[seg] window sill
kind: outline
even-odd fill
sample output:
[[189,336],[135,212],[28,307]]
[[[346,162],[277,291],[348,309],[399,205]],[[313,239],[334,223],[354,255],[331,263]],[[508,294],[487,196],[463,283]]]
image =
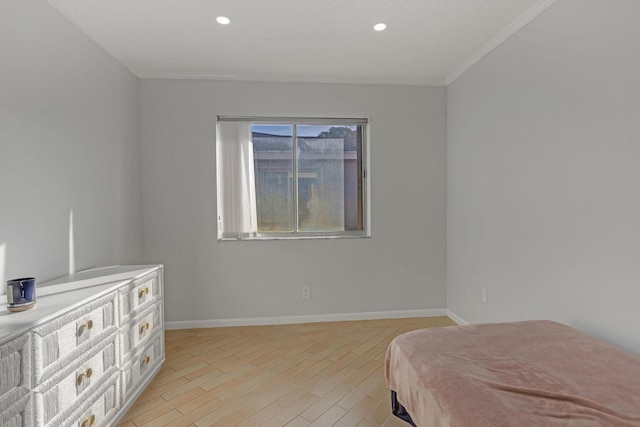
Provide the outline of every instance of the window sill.
[[350,239],[371,238],[371,234],[355,234],[351,235],[298,235],[294,236],[286,235],[262,236],[238,238],[232,237],[228,237],[218,238],[218,242],[231,241],[262,241],[285,240],[310,240],[333,239]]

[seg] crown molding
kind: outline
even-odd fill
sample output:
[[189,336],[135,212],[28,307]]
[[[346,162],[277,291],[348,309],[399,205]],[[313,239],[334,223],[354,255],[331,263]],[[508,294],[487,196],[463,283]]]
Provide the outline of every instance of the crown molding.
[[446,86],[446,80],[442,78],[414,79],[399,80],[375,79],[368,80],[364,79],[351,79],[329,78],[318,77],[314,78],[297,78],[290,76],[270,76],[250,75],[226,74],[211,72],[149,72],[139,71],[134,73],[139,79],[180,80],[206,80],[229,81],[256,82],[297,83],[326,84],[342,84],[375,85],[412,86],[429,86],[442,87]]
[[486,43],[481,46],[480,49],[460,64],[460,65],[445,77],[445,85],[448,86],[494,49],[504,42],[510,37],[529,23],[557,1],[558,0],[541,0],[521,15],[507,27]]

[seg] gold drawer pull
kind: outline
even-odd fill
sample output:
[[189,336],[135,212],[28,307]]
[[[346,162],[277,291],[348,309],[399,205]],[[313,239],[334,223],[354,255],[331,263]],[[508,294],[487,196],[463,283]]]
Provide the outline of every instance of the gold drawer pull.
[[144,288],[139,290],[138,295],[140,300],[141,299],[146,295],[149,294],[149,288],[147,287]]
[[148,355],[146,356],[140,360],[142,361],[140,362],[141,366],[149,363],[150,362],[150,358]]
[[85,327],[88,330],[92,329],[93,325],[93,321],[92,320],[88,320],[78,328],[77,336],[83,335]]
[[149,322],[146,322],[140,326],[140,334],[142,334],[146,331],[149,330],[150,324],[149,326]]
[[85,372],[78,375],[77,380],[77,384],[78,386],[81,385],[84,379],[84,377],[89,378],[92,376],[92,369],[90,368],[88,368]]
[[82,422],[81,427],[88,427],[93,425],[95,421],[95,416],[93,415],[91,415]]

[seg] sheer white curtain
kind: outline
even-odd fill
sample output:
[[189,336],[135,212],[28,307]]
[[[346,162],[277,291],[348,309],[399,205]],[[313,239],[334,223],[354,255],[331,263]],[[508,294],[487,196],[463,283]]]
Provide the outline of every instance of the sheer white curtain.
[[250,123],[239,121],[218,121],[216,146],[217,168],[218,238],[233,239],[254,237],[257,232],[256,198],[255,187],[253,145]]

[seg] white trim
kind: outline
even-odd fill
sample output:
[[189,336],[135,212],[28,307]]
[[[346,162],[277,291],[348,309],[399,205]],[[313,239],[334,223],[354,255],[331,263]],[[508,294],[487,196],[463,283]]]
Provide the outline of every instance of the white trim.
[[[256,124],[303,125],[355,125],[366,126],[369,122],[369,118],[361,117],[358,118],[354,117],[305,117],[301,116],[297,117],[287,116],[236,116],[218,115],[216,119],[220,122],[249,122],[252,124]],[[286,136],[289,138],[292,136]]]
[[302,79],[294,76],[271,76],[249,75],[225,74],[201,72],[167,72],[145,71],[136,71],[134,74],[139,78],[143,80],[155,79],[166,80],[204,80],[225,81],[248,82],[264,82],[314,84],[337,84],[370,85],[414,86],[428,86],[443,87],[447,85],[445,78],[397,78],[390,77],[363,79],[346,78],[342,79],[338,78],[306,78]]
[[221,327],[275,325],[325,322],[342,321],[367,320],[401,318],[426,317],[448,316],[449,311],[445,309],[423,309],[419,310],[408,310],[333,314],[305,315],[270,317],[237,318],[217,319],[185,321],[169,321],[165,322],[165,329],[170,330],[200,328],[212,328]]
[[466,320],[456,314],[450,310],[446,309],[446,316],[453,320],[455,322],[459,325],[466,325],[470,323],[466,321]]
[[448,86],[469,69],[478,62],[486,55],[538,16],[544,11],[556,2],[556,0],[541,0],[535,4],[521,15],[507,27],[486,43],[482,45],[478,51],[462,62],[459,66],[446,76],[444,85]]

